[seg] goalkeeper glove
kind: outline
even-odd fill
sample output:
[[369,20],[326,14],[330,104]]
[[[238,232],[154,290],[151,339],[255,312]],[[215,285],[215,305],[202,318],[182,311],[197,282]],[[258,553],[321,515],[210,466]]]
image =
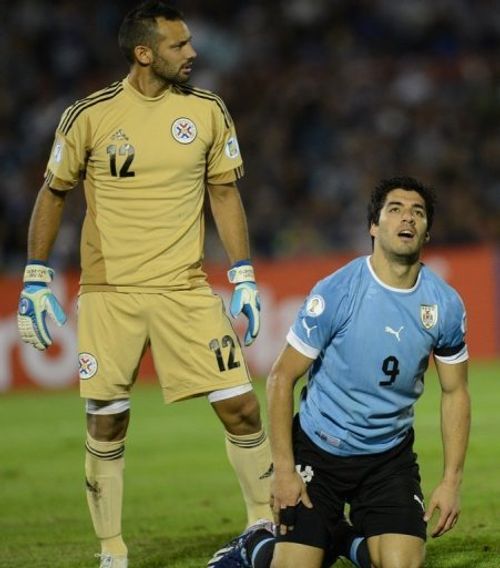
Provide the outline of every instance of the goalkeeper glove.
[[48,286],[54,275],[54,271],[41,263],[33,263],[26,266],[23,279],[24,285],[20,298],[17,317],[17,322],[20,335],[23,341],[32,345],[37,349],[42,351],[52,344],[52,340],[46,322],[47,313],[58,326],[62,326],[67,320],[66,314]]
[[251,345],[259,333],[260,325],[260,299],[255,280],[253,267],[248,259],[234,264],[228,272],[228,276],[229,282],[235,285],[230,304],[230,313],[234,319],[242,312],[248,319],[248,327],[244,337],[244,344],[247,346]]

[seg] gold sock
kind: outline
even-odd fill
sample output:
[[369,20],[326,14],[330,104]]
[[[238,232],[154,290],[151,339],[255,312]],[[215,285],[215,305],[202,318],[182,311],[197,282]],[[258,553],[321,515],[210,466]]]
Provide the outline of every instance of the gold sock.
[[264,431],[262,430],[254,434],[239,436],[226,432],[226,449],[229,460],[237,475],[247,510],[248,526],[256,521],[263,518],[272,520],[273,518],[270,506],[270,480],[272,472],[272,464],[269,441]]
[[87,493],[87,500],[95,532],[101,543],[101,551],[118,556],[127,556],[127,548],[122,538],[121,531],[122,502],[123,494],[124,444],[125,440],[106,442],[94,440],[87,433],[85,466]]

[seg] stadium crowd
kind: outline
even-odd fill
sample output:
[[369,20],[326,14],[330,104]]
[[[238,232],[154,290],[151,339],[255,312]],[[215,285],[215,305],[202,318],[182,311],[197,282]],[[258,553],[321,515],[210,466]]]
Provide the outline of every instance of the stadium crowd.
[[[200,55],[194,66],[193,84],[216,91],[225,101],[235,121],[247,173],[239,184],[248,214],[254,256],[273,258],[315,254],[331,250],[363,251],[367,248],[366,228],[357,222],[372,187],[379,178],[410,174],[437,188],[441,206],[433,237],[434,244],[456,244],[500,241],[500,17],[496,0],[427,0],[395,2],[391,0],[210,0],[182,0],[174,3],[184,12]],[[21,0],[13,6],[3,2],[0,72],[0,272],[18,271],[25,264],[27,224],[35,196],[39,188],[58,119],[66,105],[125,76],[128,67],[116,44],[117,28],[125,8],[134,6],[136,2],[104,0]],[[78,265],[80,225],[83,213],[83,192],[75,191],[68,197],[63,226],[56,246],[53,264],[59,269]],[[207,257],[218,261],[224,254],[210,223],[207,232]]]

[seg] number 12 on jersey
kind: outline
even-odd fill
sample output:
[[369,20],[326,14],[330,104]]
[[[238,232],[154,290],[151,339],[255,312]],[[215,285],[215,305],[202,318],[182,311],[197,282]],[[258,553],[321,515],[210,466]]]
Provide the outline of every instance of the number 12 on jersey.
[[[109,157],[110,174],[114,177],[134,177],[136,172],[129,170],[135,156],[135,147],[128,143],[120,145],[117,151],[117,146],[113,144],[108,146],[106,150]],[[120,156],[127,156],[118,173],[117,170],[117,153]]]

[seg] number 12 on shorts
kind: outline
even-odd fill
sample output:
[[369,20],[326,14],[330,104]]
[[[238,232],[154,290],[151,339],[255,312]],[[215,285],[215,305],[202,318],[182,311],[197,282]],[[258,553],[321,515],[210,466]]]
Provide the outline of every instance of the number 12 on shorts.
[[[214,352],[218,366],[220,372],[240,367],[240,362],[235,359],[235,344],[233,339],[230,335],[225,335],[220,342],[215,338],[209,342],[209,348]],[[228,358],[225,361],[224,355]]]

